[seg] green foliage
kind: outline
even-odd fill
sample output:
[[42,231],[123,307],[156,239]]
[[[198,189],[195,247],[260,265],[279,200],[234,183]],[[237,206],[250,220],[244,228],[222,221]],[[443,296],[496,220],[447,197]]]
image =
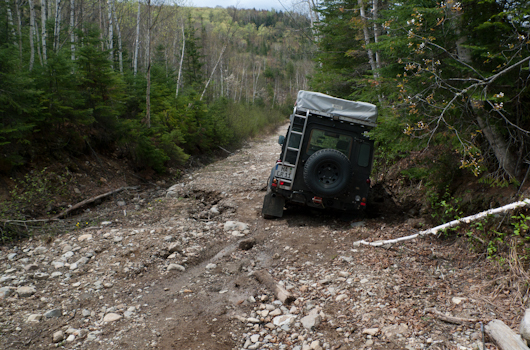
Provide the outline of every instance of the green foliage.
[[432,192],[427,196],[432,210],[431,215],[435,220],[442,223],[446,223],[450,221],[456,220],[461,218],[463,213],[460,207],[461,205],[462,199],[453,197],[448,191],[444,191],[446,192],[441,195],[437,192]]
[[75,181],[67,169],[64,173],[56,173],[44,168],[42,170],[29,172],[23,177],[19,179],[11,179],[15,184],[11,191],[9,200],[0,202],[0,219],[9,221],[0,228],[0,241],[5,242],[11,240],[20,235],[22,230],[15,224],[9,222],[16,221],[26,220],[30,218],[56,214],[65,208],[58,208],[56,204],[60,198],[68,195],[68,185]]

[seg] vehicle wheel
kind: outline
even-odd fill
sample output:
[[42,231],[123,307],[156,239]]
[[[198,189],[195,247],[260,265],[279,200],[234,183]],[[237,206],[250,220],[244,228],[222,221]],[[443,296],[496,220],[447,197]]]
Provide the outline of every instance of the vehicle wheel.
[[347,188],[352,176],[352,167],[350,162],[346,156],[339,151],[332,149],[323,149],[313,153],[307,160],[304,169],[304,180],[309,189],[316,194],[325,197],[334,196],[342,192]]

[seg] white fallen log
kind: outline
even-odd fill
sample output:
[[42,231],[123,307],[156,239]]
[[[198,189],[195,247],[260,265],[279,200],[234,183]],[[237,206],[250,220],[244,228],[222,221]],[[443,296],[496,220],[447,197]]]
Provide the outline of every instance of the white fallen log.
[[490,215],[507,212],[518,208],[530,205],[530,199],[527,198],[522,201],[516,202],[497,208],[488,210],[474,215],[451,221],[447,223],[435,227],[412,235],[389,240],[370,242],[363,240],[354,242],[354,245],[362,245],[378,246],[389,245],[413,239],[430,234],[435,234],[442,230],[456,226],[462,223],[469,223]]
[[530,350],[526,345],[522,339],[520,335],[517,334],[503,322],[499,320],[493,320],[486,325],[485,328],[486,333],[494,340],[501,350]]

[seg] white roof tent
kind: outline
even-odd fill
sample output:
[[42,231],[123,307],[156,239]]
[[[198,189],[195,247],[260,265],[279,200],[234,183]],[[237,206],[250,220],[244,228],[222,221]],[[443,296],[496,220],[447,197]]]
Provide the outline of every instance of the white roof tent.
[[372,104],[364,102],[352,101],[333,97],[322,93],[300,90],[298,93],[295,110],[302,109],[323,117],[328,117],[333,119],[351,123],[359,124],[370,127],[375,127],[377,118],[377,107]]

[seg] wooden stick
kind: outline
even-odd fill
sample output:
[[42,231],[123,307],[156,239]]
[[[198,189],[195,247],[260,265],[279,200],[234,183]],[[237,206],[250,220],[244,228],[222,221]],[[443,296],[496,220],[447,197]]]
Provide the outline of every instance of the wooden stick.
[[493,320],[485,326],[485,330],[488,335],[494,340],[501,350],[530,350],[523,341],[520,335],[517,334],[503,322],[499,320]]
[[285,304],[289,304],[296,300],[296,298],[275,281],[269,273],[265,270],[261,270],[259,271],[255,271],[253,275],[259,282],[263,284],[274,293],[277,298]]
[[462,223],[469,223],[490,215],[506,212],[517,208],[526,206],[530,205],[530,199],[528,198],[521,201],[512,203],[498,208],[492,209],[470,216],[460,219],[451,221],[451,222],[441,225],[435,227],[412,235],[384,241],[369,242],[362,240],[354,242],[354,245],[361,245],[380,246],[398,243],[404,241],[410,240],[419,237],[429,234],[435,234],[439,231],[455,226]]
[[57,219],[61,218],[65,216],[69,213],[95,201],[106,197],[124,190],[131,189],[138,189],[138,185],[134,187],[122,187],[103,194],[90,198],[76,204],[57,215],[52,218],[53,219]]
[[424,311],[431,313],[437,318],[443,321],[450,323],[456,324],[471,323],[476,323],[480,321],[477,319],[468,318],[464,318],[452,316],[448,316],[439,311],[434,308],[428,308]]

